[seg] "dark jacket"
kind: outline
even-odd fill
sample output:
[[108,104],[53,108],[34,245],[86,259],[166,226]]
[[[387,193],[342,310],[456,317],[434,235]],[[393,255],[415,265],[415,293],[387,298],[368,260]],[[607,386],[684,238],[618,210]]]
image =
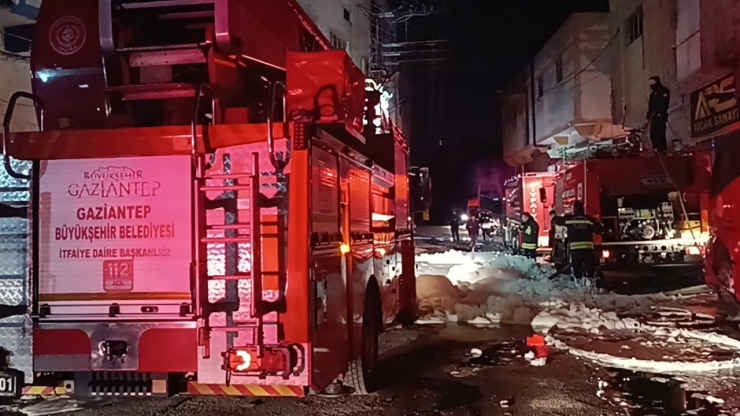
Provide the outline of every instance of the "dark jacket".
[[479,234],[480,226],[479,222],[475,219],[472,218],[468,220],[466,224],[466,228],[468,232],[471,236],[473,235],[477,235]]
[[651,93],[649,97],[648,110],[646,117],[649,121],[653,118],[666,118],[670,103],[670,92],[661,82],[659,77],[653,77],[650,79],[655,81],[655,84],[651,85]]
[[602,224],[592,217],[585,215],[564,215],[566,216],[556,217],[552,220],[554,224],[567,227],[568,234],[569,250],[594,249],[593,239],[594,234],[601,234],[603,230]]
[[522,249],[527,250],[535,250],[537,249],[539,233],[539,225],[534,219],[530,217],[527,221],[522,224]]

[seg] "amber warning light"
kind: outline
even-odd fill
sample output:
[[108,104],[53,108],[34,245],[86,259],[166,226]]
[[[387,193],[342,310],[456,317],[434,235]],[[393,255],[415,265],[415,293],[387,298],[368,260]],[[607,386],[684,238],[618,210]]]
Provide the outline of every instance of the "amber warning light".
[[275,350],[265,349],[261,357],[257,353],[257,348],[235,348],[224,353],[224,369],[235,374],[256,373],[264,373],[271,374],[282,373],[289,365],[285,352],[279,349]]

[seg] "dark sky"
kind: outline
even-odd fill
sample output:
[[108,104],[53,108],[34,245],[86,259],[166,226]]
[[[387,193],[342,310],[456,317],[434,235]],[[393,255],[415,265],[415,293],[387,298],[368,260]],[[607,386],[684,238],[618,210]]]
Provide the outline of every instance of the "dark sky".
[[444,148],[436,150],[425,149],[421,153],[431,155],[436,201],[445,207],[455,200],[466,199],[463,183],[466,179],[466,162],[478,159],[501,159],[501,122],[497,91],[505,87],[509,79],[522,71],[532,57],[570,14],[576,11],[608,11],[608,0],[446,0],[448,13],[445,35],[451,42],[447,72],[440,84],[443,100],[437,114],[420,114],[414,119],[439,120],[438,137],[414,137],[416,148],[436,145],[439,140],[443,140]]

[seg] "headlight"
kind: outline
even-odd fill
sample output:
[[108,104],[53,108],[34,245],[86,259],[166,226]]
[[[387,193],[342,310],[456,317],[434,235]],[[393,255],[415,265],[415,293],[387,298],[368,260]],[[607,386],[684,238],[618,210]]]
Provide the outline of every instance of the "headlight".
[[468,221],[469,218],[467,214],[462,214],[460,217],[461,220],[464,221]]

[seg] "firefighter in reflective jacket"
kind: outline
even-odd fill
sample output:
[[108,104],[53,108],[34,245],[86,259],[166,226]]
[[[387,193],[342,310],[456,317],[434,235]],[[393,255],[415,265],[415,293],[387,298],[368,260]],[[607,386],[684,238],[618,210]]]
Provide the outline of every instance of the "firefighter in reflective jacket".
[[583,202],[577,201],[574,205],[574,215],[567,215],[560,217],[554,217],[553,224],[567,227],[568,245],[573,273],[576,278],[581,278],[585,275],[591,278],[595,277],[596,263],[596,259],[594,249],[594,234],[602,234],[603,226],[597,220],[589,216],[585,215],[585,210]]
[[536,258],[536,250],[538,245],[539,225],[529,213],[523,213],[521,218],[522,222],[522,240],[521,247],[524,253],[524,255],[530,258]]

